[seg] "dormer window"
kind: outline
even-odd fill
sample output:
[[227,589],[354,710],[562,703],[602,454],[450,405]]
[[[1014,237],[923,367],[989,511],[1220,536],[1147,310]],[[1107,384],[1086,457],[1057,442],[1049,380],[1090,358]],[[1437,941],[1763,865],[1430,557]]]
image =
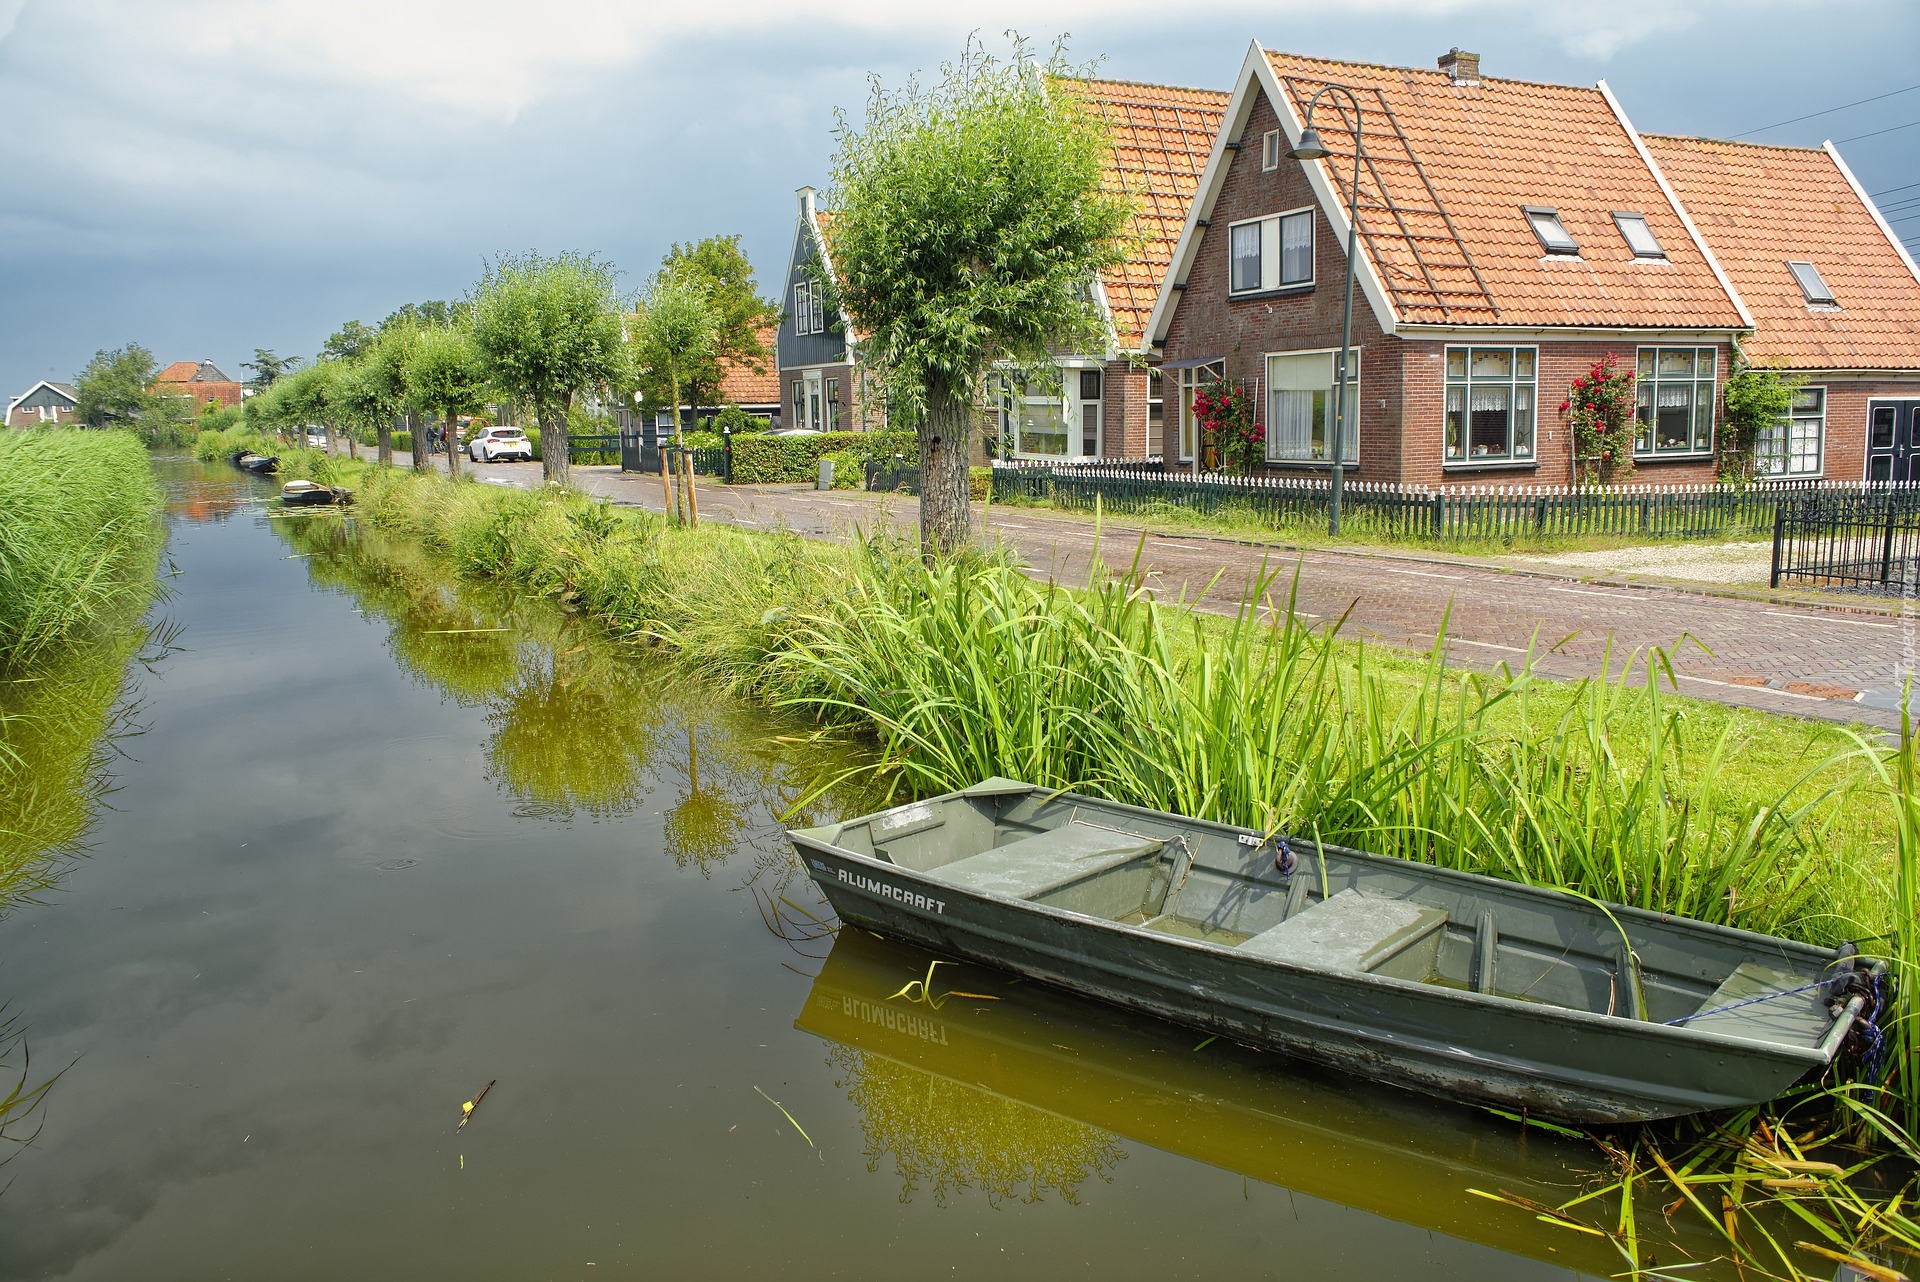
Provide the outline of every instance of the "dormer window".
[[1666,255],[1648,225],[1644,215],[1632,212],[1615,211],[1612,216],[1621,234],[1636,258],[1665,259]]
[[1557,210],[1549,207],[1525,206],[1523,212],[1529,224],[1546,253],[1557,255],[1579,255],[1579,247],[1563,224]]
[[1812,263],[1801,261],[1789,261],[1786,265],[1793,276],[1808,304],[1814,306],[1833,306],[1836,302],[1835,297]]

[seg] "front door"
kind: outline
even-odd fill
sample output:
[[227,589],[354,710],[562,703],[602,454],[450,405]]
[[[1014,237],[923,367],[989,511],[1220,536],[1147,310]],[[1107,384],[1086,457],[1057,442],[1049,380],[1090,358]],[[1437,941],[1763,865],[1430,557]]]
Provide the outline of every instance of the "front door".
[[1873,399],[1868,406],[1868,451],[1867,480],[1872,481],[1920,481],[1920,400],[1883,401]]
[[823,380],[821,370],[810,370],[805,373],[805,421],[800,425],[816,432],[825,430],[824,418],[822,406]]

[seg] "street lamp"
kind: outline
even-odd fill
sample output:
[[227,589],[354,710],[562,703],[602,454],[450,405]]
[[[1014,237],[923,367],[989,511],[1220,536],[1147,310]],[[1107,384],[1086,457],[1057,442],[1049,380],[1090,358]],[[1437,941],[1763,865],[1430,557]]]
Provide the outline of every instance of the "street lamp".
[[1351,90],[1339,84],[1322,85],[1309,102],[1299,142],[1288,152],[1288,157],[1299,161],[1322,160],[1332,155],[1313,127],[1314,112],[1322,97],[1334,91],[1346,98],[1353,115],[1348,123],[1345,110],[1335,98],[1335,109],[1341,112],[1342,120],[1350,129],[1355,149],[1352,189],[1349,205],[1349,229],[1346,248],[1346,272],[1341,345],[1334,365],[1337,383],[1332,451],[1329,535],[1339,535],[1344,475],[1344,445],[1348,409],[1346,361],[1350,350],[1358,209],[1360,163],[1363,152],[1361,108]]

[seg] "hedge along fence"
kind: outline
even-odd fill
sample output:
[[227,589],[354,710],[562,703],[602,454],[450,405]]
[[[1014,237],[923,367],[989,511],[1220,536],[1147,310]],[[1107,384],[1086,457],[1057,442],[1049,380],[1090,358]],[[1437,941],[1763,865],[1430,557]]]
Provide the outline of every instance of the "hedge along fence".
[[[1343,527],[1362,536],[1470,541],[1522,537],[1605,535],[1663,538],[1697,538],[1772,530],[1776,503],[1787,497],[1822,490],[1860,491],[1862,484],[1797,481],[1755,483],[1742,487],[1715,484],[1684,486],[1501,486],[1440,489],[1396,483],[1350,482],[1343,487]],[[1148,515],[1176,510],[1241,518],[1276,527],[1326,521],[1330,505],[1330,481],[1320,478],[1206,473],[1196,476],[1159,470],[1156,462],[1123,461],[1110,465],[999,464],[992,470],[995,501],[1050,501],[1062,508]]]
[[733,437],[732,481],[739,484],[762,483],[802,483],[816,480],[819,458],[831,454],[852,453],[867,459],[889,459],[897,453],[916,461],[918,457],[917,437],[912,432],[880,431],[872,432],[835,432],[800,435],[740,434]]

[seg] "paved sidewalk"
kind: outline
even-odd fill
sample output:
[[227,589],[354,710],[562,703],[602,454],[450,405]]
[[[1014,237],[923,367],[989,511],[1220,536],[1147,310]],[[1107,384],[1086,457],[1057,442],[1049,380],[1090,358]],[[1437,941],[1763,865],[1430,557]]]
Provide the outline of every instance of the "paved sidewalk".
[[[1445,620],[1451,662],[1481,670],[1522,661],[1531,648],[1544,675],[1578,680],[1659,646],[1670,652],[1682,692],[1720,702],[1841,722],[1896,728],[1902,687],[1920,655],[1920,618],[1699,594],[1681,589],[1593,584],[1436,559],[1322,550],[1296,551],[1194,534],[1150,533],[1114,520],[1102,531],[1102,560],[1124,569],[1139,549],[1141,566],[1158,592],[1224,613],[1236,609],[1262,574],[1276,575],[1269,594],[1276,606],[1283,604],[1298,569],[1297,611],[1316,623],[1346,618],[1346,632],[1397,647],[1425,650]],[[918,527],[917,501],[909,497],[816,491],[802,486],[702,486],[698,493],[701,517],[751,528],[785,528],[810,537],[835,538],[885,522],[909,533]],[[995,507],[988,530],[1010,544],[1033,573],[1071,582],[1085,580],[1097,537],[1089,522],[1036,509]],[[661,481],[607,467],[576,467],[572,471],[576,486],[619,503],[659,511],[664,507]],[[539,464],[462,465],[483,482],[524,487],[539,484]]]

